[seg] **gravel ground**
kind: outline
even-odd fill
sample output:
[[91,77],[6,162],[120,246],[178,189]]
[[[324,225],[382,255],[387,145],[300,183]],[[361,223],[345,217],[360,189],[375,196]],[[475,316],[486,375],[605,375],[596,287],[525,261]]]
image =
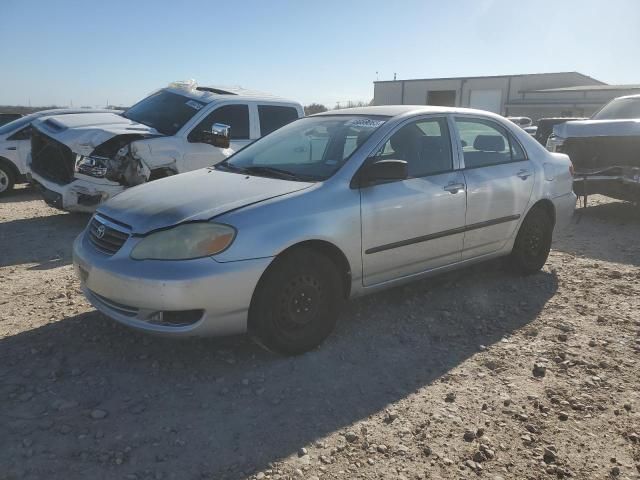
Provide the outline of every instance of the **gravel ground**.
[[70,244],[89,217],[62,213],[46,207],[31,190],[19,189],[0,204],[0,479],[181,479],[308,478],[457,479],[640,478],[640,212],[631,205],[593,196],[590,209],[578,212],[571,226],[557,237],[548,264],[541,273],[524,278],[506,272],[501,262],[492,262],[348,303],[333,336],[318,350],[296,358],[282,358],[265,352],[244,337],[177,341],[145,336],[119,326],[94,311],[81,295],[70,264]]

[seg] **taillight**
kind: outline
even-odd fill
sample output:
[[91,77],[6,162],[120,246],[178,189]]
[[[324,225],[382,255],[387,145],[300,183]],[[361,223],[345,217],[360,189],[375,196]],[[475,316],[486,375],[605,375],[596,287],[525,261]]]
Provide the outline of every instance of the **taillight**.
[[574,168],[573,164],[570,160],[569,169],[569,171],[572,176],[573,176],[575,171]]

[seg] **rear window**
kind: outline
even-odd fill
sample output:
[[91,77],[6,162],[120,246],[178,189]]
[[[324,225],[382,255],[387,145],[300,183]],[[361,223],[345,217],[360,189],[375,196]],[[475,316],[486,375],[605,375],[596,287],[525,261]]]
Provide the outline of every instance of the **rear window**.
[[264,105],[259,105],[258,108],[261,136],[266,135],[297,119],[298,117],[298,113],[296,109],[292,107]]
[[640,119],[640,98],[621,98],[619,99],[615,99],[606,105],[591,118],[599,120],[628,119]]

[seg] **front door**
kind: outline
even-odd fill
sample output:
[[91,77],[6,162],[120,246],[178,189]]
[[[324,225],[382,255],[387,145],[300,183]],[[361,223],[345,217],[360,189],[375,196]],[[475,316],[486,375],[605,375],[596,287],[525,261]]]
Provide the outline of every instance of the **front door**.
[[409,179],[361,188],[362,253],[364,286],[369,286],[422,272],[459,261],[463,243],[466,204],[464,178],[462,173],[454,170],[451,139],[447,119],[443,117],[427,117],[404,125],[394,132],[374,157],[405,160],[408,165]]
[[492,253],[502,248],[510,237],[514,234],[518,224],[527,207],[532,192],[534,180],[534,167],[517,140],[505,128],[490,120],[467,117],[456,117],[455,122],[463,153],[464,175],[467,186],[467,197],[466,230],[464,241],[463,260]]
[[[245,104],[230,104],[220,106],[213,111],[191,130],[186,139],[183,159],[184,171],[188,171],[213,165],[219,163],[232,153],[251,143],[250,134],[249,106]],[[221,123],[230,126],[230,148],[226,150],[202,142],[201,131],[210,131],[214,123]]]

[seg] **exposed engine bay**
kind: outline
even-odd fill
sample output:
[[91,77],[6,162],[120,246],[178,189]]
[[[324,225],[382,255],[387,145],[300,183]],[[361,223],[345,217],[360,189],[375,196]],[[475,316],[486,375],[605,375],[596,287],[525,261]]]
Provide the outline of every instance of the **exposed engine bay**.
[[140,148],[149,148],[136,144],[136,140],[153,137],[152,135],[130,134],[126,134],[113,137],[95,148],[89,156],[80,156],[76,164],[76,172],[98,178],[105,178],[128,187],[138,185],[147,181],[150,175],[150,168],[139,158]]

